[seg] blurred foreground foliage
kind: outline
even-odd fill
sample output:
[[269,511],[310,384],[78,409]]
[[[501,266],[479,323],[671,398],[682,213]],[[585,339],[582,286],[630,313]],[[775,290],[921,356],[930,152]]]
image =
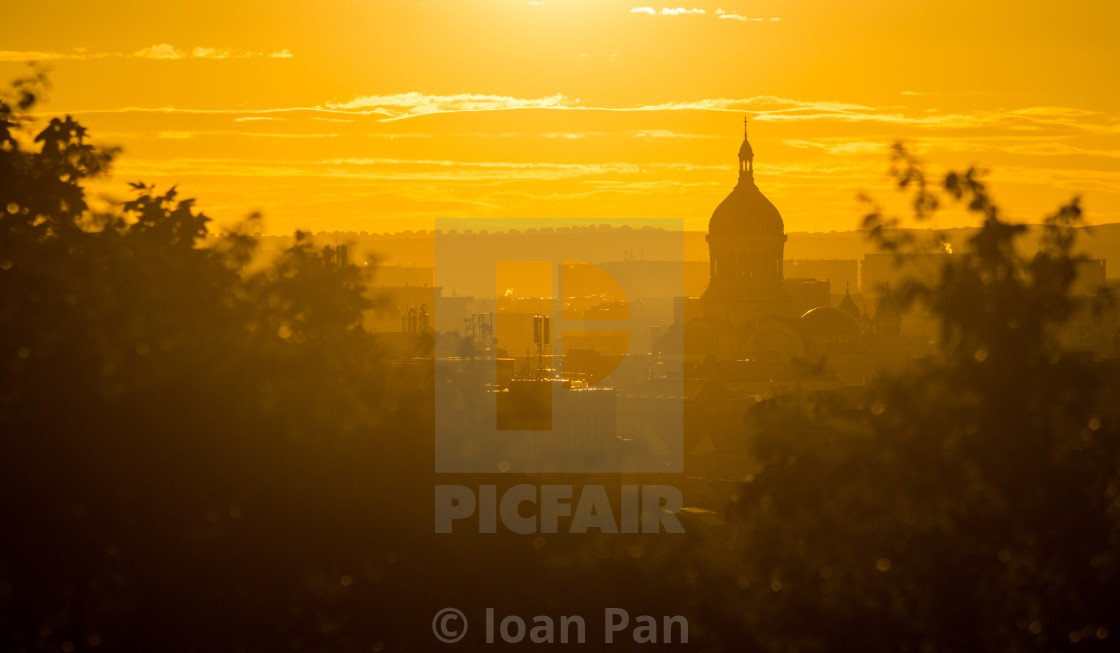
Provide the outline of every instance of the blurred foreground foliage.
[[[939,355],[906,371],[880,377],[860,403],[825,394],[802,400],[786,396],[765,401],[748,415],[752,446],[763,470],[744,487],[737,505],[743,561],[735,586],[718,595],[740,640],[766,651],[1120,651],[1120,432],[1116,361],[1096,362],[1062,352],[1054,334],[1074,308],[1069,291],[1078,261],[1073,228],[1082,225],[1077,198],[1045,219],[1039,252],[1029,257],[1018,254],[1014,242],[1027,228],[1003,219],[978,170],[947,174],[938,190],[902,145],[894,148],[894,174],[900,188],[913,193],[915,215],[924,220],[947,201],[960,201],[981,220],[966,254],[950,256],[939,278],[915,279],[896,293],[897,304],[924,306],[940,325]],[[926,251],[873,206],[863,225],[884,251]]]
[[209,650],[311,648],[342,650],[359,633],[366,651],[377,624],[367,619],[346,627],[347,614],[330,608],[345,589],[338,579],[367,572],[384,577],[398,553],[386,548],[379,529],[404,529],[402,511],[385,500],[386,493],[409,491],[400,461],[423,459],[423,437],[385,437],[429,420],[424,392],[396,392],[386,377],[372,336],[360,328],[361,311],[369,307],[362,268],[339,265],[298,233],[294,245],[254,273],[245,271],[257,248],[252,217],[203,248],[210,220],[172,188],[162,192],[141,183],[132,184],[135,198],[109,214],[89,211],[82,182],[107,171],[116,151],[90,145],[84,128],[68,116],[27,134],[41,78],[18,82],[0,102],[0,553],[0,650]]

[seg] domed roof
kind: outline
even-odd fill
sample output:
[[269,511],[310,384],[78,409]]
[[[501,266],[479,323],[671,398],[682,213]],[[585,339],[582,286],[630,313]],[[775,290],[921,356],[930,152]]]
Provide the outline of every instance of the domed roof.
[[784,223],[776,207],[760,191],[750,177],[744,177],[731,193],[720,203],[713,213],[709,223],[709,234],[715,236],[736,236],[760,238],[780,238],[784,233]]
[[752,159],[754,155],[752,146],[749,141],[745,136],[740,148],[738,155],[740,159]]
[[837,307],[825,306],[811,309],[801,316],[800,321],[807,334],[811,336],[843,336],[858,335],[861,331],[858,323],[852,316]]
[[784,223],[777,209],[760,191],[754,181],[754,153],[746,132],[747,126],[744,118],[744,138],[738,153],[739,167],[739,182],[733,190],[714,211],[709,223],[709,236],[739,238],[782,238],[784,234]]

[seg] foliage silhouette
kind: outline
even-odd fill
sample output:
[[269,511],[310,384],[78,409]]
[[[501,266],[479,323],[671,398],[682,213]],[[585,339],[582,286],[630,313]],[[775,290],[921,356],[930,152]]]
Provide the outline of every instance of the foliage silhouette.
[[[423,459],[422,438],[386,438],[404,423],[423,423],[424,402],[388,388],[373,337],[360,328],[361,311],[369,306],[363,269],[329,260],[303,234],[272,263],[250,272],[247,265],[257,252],[253,218],[206,246],[208,219],[173,188],[163,192],[142,183],[131,184],[135,197],[114,213],[90,213],[82,183],[107,171],[117,151],[89,145],[84,128],[70,117],[53,119],[33,138],[25,132],[43,80],[22,80],[0,103],[0,277],[0,494],[0,541],[0,648],[7,650],[219,650],[245,648],[272,650],[305,641],[308,647],[343,649],[331,609],[340,576],[362,569],[400,547],[374,532],[375,522],[390,530],[402,512],[377,499],[392,488],[409,486],[398,471],[401,459]],[[314,583],[326,583],[333,591],[312,591]],[[376,620],[356,630],[378,630]]]
[[[1082,221],[1077,198],[1047,218],[1041,249],[1035,257],[1020,256],[1013,245],[1026,228],[1004,220],[976,169],[944,178],[943,191],[982,218],[967,254],[951,256],[938,279],[914,280],[895,297],[901,305],[923,304],[940,324],[940,353],[915,369],[882,378],[858,404],[828,393],[801,402],[789,396],[765,401],[749,414],[749,433],[763,470],[744,487],[738,502],[743,560],[736,583],[715,599],[739,609],[739,637],[760,650],[841,651],[860,650],[975,651],[1115,650],[1120,600],[1120,438],[1115,365],[1063,355],[1054,333],[1074,307],[1068,291],[1075,275],[1074,228]],[[913,192],[915,216],[925,220],[943,203],[916,161],[900,145],[895,148],[897,186]],[[887,251],[920,251],[923,244],[899,238],[892,222],[873,209],[864,221],[870,235]]]

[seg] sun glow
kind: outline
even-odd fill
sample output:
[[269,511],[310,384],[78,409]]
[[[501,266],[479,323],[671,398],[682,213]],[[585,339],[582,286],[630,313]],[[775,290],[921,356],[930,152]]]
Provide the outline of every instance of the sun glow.
[[[867,1],[859,10],[833,2],[659,5],[589,0],[328,4],[292,7],[264,16],[246,6],[208,1],[186,14],[164,5],[134,20],[127,38],[111,28],[113,8],[69,7],[70,19],[46,36],[31,28],[41,10],[25,4],[7,10],[14,29],[0,54],[0,73],[15,78],[30,59],[50,63],[55,83],[44,112],[73,112],[100,142],[120,144],[126,153],[98,190],[121,197],[125,179],[176,184],[226,221],[261,209],[267,231],[286,233],[293,229],[390,231],[427,228],[435,217],[678,217],[698,230],[733,180],[737,124],[744,114],[753,118],[759,172],[791,231],[848,229],[857,225],[856,194],[866,189],[887,196],[882,175],[890,142],[907,139],[938,169],[981,163],[994,171],[995,189],[1015,189],[1009,211],[1034,218],[1072,192],[1088,195],[1096,223],[1120,220],[1120,132],[1116,130],[1117,91],[1106,83],[1110,34],[1120,11],[1114,3],[1083,3],[1046,16],[1005,0],[968,6],[966,22],[956,0],[921,14],[882,0]],[[222,22],[204,18],[221,9]],[[1051,42],[1045,53],[1029,44]]]

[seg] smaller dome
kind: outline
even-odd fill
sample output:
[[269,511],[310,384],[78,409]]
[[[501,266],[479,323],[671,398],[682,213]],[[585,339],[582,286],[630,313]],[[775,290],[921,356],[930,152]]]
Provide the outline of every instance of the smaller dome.
[[748,139],[745,136],[741,146],[738,155],[741,160],[746,160],[753,159],[754,154],[753,149]]
[[825,306],[811,309],[802,315],[800,319],[801,324],[808,336],[846,336],[859,335],[861,330],[857,321],[851,315],[835,307]]

